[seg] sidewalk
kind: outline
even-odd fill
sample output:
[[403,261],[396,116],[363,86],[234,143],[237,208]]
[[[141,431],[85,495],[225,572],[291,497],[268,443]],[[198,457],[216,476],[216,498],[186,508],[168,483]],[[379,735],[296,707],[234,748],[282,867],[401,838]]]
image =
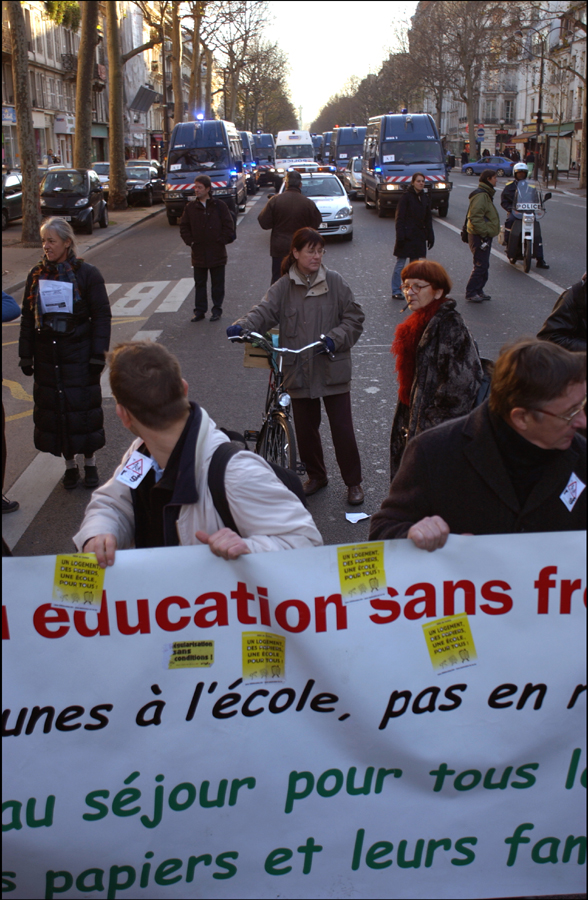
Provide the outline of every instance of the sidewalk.
[[543,181],[539,182],[545,190],[550,190],[567,194],[579,197],[586,197],[586,189],[584,188],[580,189],[578,186],[579,182],[579,178],[570,178],[558,176],[558,181],[556,189],[553,185],[553,180],[551,178],[547,187]]
[[[28,272],[42,257],[42,248],[23,248],[21,244],[22,232],[22,222],[18,220],[2,233],[2,289],[12,295],[24,286]],[[125,210],[112,212],[112,217],[106,229],[96,227],[92,236],[76,234],[76,241],[79,254],[82,258],[89,250],[114,238],[141,222],[165,212],[165,207],[163,203],[156,208],[131,207]]]

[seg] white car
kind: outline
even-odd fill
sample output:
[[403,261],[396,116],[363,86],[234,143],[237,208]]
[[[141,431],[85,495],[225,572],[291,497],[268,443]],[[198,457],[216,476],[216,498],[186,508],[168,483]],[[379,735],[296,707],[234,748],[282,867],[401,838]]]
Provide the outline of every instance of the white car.
[[93,163],[93,170],[95,171],[102,186],[105,198],[108,198],[109,180],[109,173],[110,163],[101,161]]
[[[336,175],[324,172],[315,173],[301,173],[302,184],[301,188],[304,195],[314,201],[320,212],[323,220],[318,229],[325,235],[338,235],[344,240],[349,241],[353,238],[353,210],[342,183]],[[280,194],[284,191],[286,185],[281,185]]]

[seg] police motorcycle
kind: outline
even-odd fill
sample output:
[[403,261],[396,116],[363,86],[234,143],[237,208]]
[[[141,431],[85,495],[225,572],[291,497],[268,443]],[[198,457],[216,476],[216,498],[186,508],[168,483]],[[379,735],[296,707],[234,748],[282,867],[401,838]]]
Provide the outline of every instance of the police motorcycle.
[[552,197],[551,192],[543,194],[539,184],[524,179],[517,182],[513,206],[510,214],[514,220],[510,231],[505,231],[506,252],[510,263],[514,265],[519,260],[523,260],[523,268],[525,273],[529,272],[533,257],[540,258],[542,254],[537,254],[537,248],[542,245],[542,239],[539,221],[545,214],[544,203]]

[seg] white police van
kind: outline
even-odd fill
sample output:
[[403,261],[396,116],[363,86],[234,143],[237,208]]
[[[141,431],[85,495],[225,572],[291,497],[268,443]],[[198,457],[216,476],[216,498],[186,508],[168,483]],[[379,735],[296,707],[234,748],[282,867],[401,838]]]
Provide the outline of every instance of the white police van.
[[288,169],[297,166],[305,166],[308,172],[315,163],[312,137],[308,131],[297,130],[278,132],[276,141],[275,158],[275,165],[277,177],[275,186],[278,187]]

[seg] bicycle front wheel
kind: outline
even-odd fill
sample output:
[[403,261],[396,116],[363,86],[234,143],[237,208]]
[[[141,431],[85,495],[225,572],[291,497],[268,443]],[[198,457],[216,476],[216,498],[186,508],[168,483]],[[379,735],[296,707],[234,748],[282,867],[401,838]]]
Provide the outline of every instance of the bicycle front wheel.
[[274,413],[263,425],[256,447],[256,452],[269,462],[276,463],[295,472],[297,463],[294,431],[291,424],[285,415],[281,413]]

